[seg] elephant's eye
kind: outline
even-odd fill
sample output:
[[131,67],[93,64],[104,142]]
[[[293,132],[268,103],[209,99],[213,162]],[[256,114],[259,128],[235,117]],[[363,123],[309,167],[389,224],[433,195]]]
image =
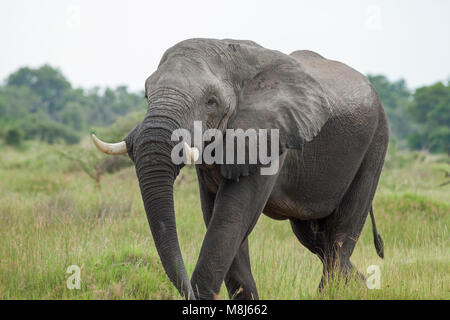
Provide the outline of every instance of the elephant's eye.
[[216,98],[217,97],[209,97],[209,99],[207,101],[207,105],[209,106],[213,106],[218,104],[218,102]]

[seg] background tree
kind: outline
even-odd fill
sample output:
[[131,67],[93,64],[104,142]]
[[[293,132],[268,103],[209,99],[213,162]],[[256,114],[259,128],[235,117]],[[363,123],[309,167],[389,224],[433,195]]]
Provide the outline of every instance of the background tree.
[[118,117],[122,117],[132,112],[142,111],[146,110],[146,103],[143,92],[131,94],[125,86],[120,86],[114,89],[110,88],[103,90],[96,88],[89,90],[84,90],[80,88],[75,89],[60,71],[48,65],[35,69],[24,67],[11,74],[7,79],[4,85],[0,87],[0,136],[4,137],[10,128],[20,128],[25,139],[38,139],[50,143],[63,141],[69,144],[78,143],[81,137],[87,135],[93,127],[110,126]]
[[416,127],[411,118],[408,112],[408,107],[412,100],[412,95],[408,88],[407,88],[405,80],[401,79],[397,81],[391,82],[383,75],[368,75],[368,78],[374,86],[381,100],[388,118],[391,138],[401,145],[406,146],[406,137],[415,131]]
[[421,87],[416,90],[414,94],[414,100],[409,108],[409,112],[412,117],[418,124],[418,131],[409,137],[409,146],[414,149],[427,149],[433,152],[450,152],[450,81],[445,86],[441,81],[433,85]]
[[51,118],[58,120],[58,112],[64,107],[67,93],[71,90],[71,85],[67,79],[63,76],[59,70],[48,65],[44,65],[37,69],[31,69],[27,67],[20,68],[20,69],[9,76],[7,80],[7,85],[18,87],[27,87],[32,92],[42,99],[43,105]]

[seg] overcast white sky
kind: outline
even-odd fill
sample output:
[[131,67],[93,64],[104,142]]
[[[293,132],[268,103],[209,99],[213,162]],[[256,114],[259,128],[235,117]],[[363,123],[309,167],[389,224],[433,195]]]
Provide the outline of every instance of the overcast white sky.
[[378,1],[374,0],[336,1],[285,1],[281,0],[267,1],[224,0],[218,1],[107,1],[53,0],[43,1],[1,0],[0,5],[0,80],[21,66],[35,67],[48,63],[61,69],[74,85],[83,87],[128,85],[132,90],[142,90],[146,79],[155,69],[165,49],[184,39],[196,37],[250,39],[266,47],[288,53],[300,49],[314,50],[328,58],[341,61],[364,73],[383,73],[393,80],[403,77],[411,88],[450,78],[450,1],[442,0],[423,1],[402,0]]

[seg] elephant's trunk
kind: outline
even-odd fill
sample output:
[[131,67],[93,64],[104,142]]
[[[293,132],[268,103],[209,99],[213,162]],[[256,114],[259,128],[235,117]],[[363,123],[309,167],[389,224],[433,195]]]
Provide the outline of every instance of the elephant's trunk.
[[147,117],[143,124],[144,129],[140,133],[140,137],[135,140],[135,158],[136,170],[146,213],[156,247],[166,273],[181,295],[187,299],[196,299],[184,264],[178,240],[175,220],[173,194],[173,183],[181,168],[171,162],[171,151],[174,144],[169,140],[174,123],[163,118],[153,117]]

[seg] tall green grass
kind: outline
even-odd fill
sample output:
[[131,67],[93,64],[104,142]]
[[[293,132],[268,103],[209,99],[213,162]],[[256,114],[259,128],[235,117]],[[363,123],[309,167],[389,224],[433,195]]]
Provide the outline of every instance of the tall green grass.
[[[54,148],[43,144],[29,143],[20,150],[1,146],[0,161],[0,299],[180,299],[178,294],[165,275],[154,245],[146,218],[135,173],[132,167],[104,177],[99,187],[74,163],[60,156]],[[385,244],[385,259],[379,259],[374,249],[370,223],[366,224],[352,257],[353,264],[364,274],[369,265],[379,265],[381,272],[381,290],[370,290],[359,282],[333,283],[321,294],[316,290],[321,276],[322,266],[317,257],[301,246],[292,233],[288,222],[272,220],[262,215],[250,237],[250,249],[253,271],[261,299],[450,299],[449,218],[450,206],[449,185],[439,187],[446,179],[444,173],[450,170],[450,164],[447,156],[389,150],[374,204],[376,220]],[[195,170],[185,167],[178,178],[175,187],[176,216],[181,247],[188,271],[193,272],[206,229],[202,219]],[[66,285],[67,269],[71,264],[81,267],[81,289],[69,290]],[[228,298],[224,286],[219,298]]]

